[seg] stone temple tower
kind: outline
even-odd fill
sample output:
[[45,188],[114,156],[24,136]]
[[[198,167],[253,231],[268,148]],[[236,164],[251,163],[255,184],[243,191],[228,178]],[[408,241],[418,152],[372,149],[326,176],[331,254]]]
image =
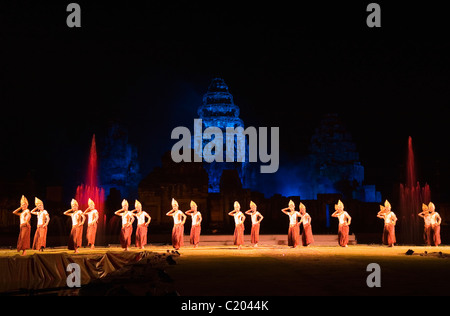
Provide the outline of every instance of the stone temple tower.
[[[252,177],[250,175],[248,159],[248,144],[246,141],[246,158],[244,162],[237,162],[237,158],[232,162],[226,162],[226,128],[230,127],[234,128],[239,127],[245,129],[243,121],[239,118],[240,110],[238,106],[234,103],[233,97],[229,91],[227,84],[220,78],[214,78],[203,98],[203,103],[198,109],[197,113],[203,124],[203,130],[209,127],[216,127],[220,128],[224,136],[223,151],[224,162],[203,162],[205,168],[208,174],[209,179],[208,192],[220,192],[220,182],[222,174],[224,170],[236,170],[241,181],[243,187],[246,188],[250,186]],[[203,148],[211,140],[203,140]],[[234,143],[236,153],[237,139]]]
[[375,185],[370,185],[364,184],[364,168],[360,161],[358,152],[350,134],[336,113],[328,113],[323,118],[311,139],[309,159],[308,173],[305,178],[307,185],[302,189],[308,194],[303,195],[313,199],[315,199],[317,194],[330,193],[342,193],[345,198],[352,198],[366,202],[381,202],[381,196],[380,192],[376,191]]

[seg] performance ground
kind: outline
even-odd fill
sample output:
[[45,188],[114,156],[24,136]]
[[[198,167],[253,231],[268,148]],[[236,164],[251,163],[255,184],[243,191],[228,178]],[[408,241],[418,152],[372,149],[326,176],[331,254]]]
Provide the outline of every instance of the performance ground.
[[[180,295],[210,295],[214,296],[225,295],[287,296],[308,295],[450,295],[450,247],[437,247],[398,246],[391,248],[382,246],[356,245],[345,248],[337,247],[313,247],[292,249],[287,247],[262,247],[256,248],[248,247],[238,250],[231,246],[193,249],[189,248],[183,249],[176,265],[169,267],[168,272],[175,280],[175,286]],[[367,268],[370,263],[377,263],[380,268],[380,287],[368,287],[367,278],[373,281],[371,274],[374,270]],[[409,249],[415,252],[411,255],[405,255]]]
[[[391,248],[378,245],[353,245],[346,248],[335,246],[318,246],[293,249],[286,246],[262,246],[255,248],[247,246],[239,250],[234,246],[201,246],[197,249],[187,246],[179,250],[180,256],[174,256],[176,264],[166,266],[165,270],[172,280],[175,289],[180,296],[288,296],[311,295],[450,295],[450,246],[433,247],[417,246],[398,246]],[[43,254],[65,252],[73,257],[96,253],[100,254],[110,252],[119,253],[121,248],[97,248],[93,250],[82,248],[80,255],[73,255],[73,252],[61,249],[48,249]],[[147,246],[145,250],[161,254],[173,249],[167,246]],[[16,250],[0,250],[0,258],[16,256]],[[372,262],[380,266],[379,274],[375,276],[376,271],[367,268]],[[377,276],[380,287],[369,287],[367,281],[374,281]],[[138,253],[142,251],[133,248],[130,252]],[[37,251],[28,251],[28,255],[32,256]],[[405,254],[412,249],[412,255]]]

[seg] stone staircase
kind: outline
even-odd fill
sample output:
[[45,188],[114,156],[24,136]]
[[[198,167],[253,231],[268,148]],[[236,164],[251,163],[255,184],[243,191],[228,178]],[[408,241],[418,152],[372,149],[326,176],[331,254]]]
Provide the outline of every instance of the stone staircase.
[[[229,245],[233,245],[233,235],[200,235],[200,246],[212,246]],[[287,246],[287,235],[277,234],[272,235],[260,235],[260,239],[258,245],[265,246],[278,246],[283,245]],[[314,242],[311,246],[338,246],[338,239],[337,235],[314,235]],[[349,245],[354,245],[358,243],[354,234],[353,234],[349,236]],[[244,235],[244,239],[245,245],[251,245],[250,235]],[[185,245],[189,245],[189,234],[185,234],[184,239]]]

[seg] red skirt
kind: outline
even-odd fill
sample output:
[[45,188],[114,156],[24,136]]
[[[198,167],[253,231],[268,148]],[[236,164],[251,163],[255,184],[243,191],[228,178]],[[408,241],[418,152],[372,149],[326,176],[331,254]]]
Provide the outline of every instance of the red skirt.
[[259,242],[259,238],[260,224],[258,223],[259,224],[254,224],[252,225],[251,234],[251,243],[253,244],[257,244]]
[[87,242],[88,245],[95,245],[96,234],[97,228],[97,224],[96,222],[89,225],[88,226],[86,234]]
[[395,228],[396,227],[392,224],[386,224],[384,225],[383,236],[383,244],[391,246],[396,243]]
[[76,225],[78,226],[73,226],[70,235],[68,245],[68,249],[71,250],[76,250],[76,249],[81,247],[82,243],[82,236],[83,226],[80,226]]
[[430,245],[431,245],[432,241],[432,230],[431,226],[425,226],[424,229],[424,240],[425,244]]
[[132,225],[129,225],[125,227],[122,227],[120,237],[121,248],[126,248],[130,246],[131,245],[131,241],[132,229],[133,229]]
[[237,224],[234,231],[234,245],[243,245],[244,243],[244,231],[245,229],[244,224]]
[[348,244],[349,236],[349,227],[348,225],[340,224],[338,230],[338,241],[340,246],[344,247]]
[[46,240],[47,230],[48,226],[42,227],[43,226],[38,226],[34,236],[33,244],[32,249],[37,250],[39,250],[46,247]]
[[184,245],[184,240],[183,242],[184,236],[184,225],[182,224],[175,224],[172,230],[172,244],[175,249],[179,249],[180,248]]
[[147,243],[147,235],[148,229],[147,225],[143,224],[139,225],[138,226],[136,232],[136,247],[140,248],[146,245]]
[[17,251],[29,249],[30,247],[30,239],[31,227],[29,223],[25,223],[21,225],[20,226],[20,231],[17,244]]
[[434,245],[437,246],[440,244],[441,244],[440,227],[440,225],[433,225],[432,230],[432,236]]
[[302,240],[303,247],[313,243],[314,241],[313,235],[312,232],[312,226],[309,224],[305,224],[307,225],[303,225]]
[[295,247],[299,245],[300,243],[300,239],[299,226],[297,223],[296,225],[290,226],[289,225],[288,236],[288,246]]
[[197,245],[198,245],[200,239],[201,227],[200,225],[193,225],[192,227],[191,225],[190,238],[190,244]]

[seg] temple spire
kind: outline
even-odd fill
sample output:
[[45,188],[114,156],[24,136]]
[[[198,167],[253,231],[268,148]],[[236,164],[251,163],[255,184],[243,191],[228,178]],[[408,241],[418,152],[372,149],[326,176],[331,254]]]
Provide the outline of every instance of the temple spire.
[[[224,135],[226,134],[226,128],[229,127],[235,128],[240,127],[244,128],[244,123],[239,117],[240,111],[239,107],[234,102],[233,96],[229,91],[228,86],[222,78],[214,78],[209,86],[207,91],[204,95],[202,105],[198,108],[197,112],[202,121],[204,129],[211,127],[217,127],[221,129]],[[226,158],[226,140],[224,136],[223,152],[224,158],[223,162],[204,163],[204,167],[208,174],[209,179],[208,192],[220,192],[220,180],[224,170],[236,170],[243,185],[245,188],[248,181],[247,162],[225,162]],[[246,152],[248,152],[247,144],[246,146]],[[203,147],[205,146],[205,142],[203,142]]]

